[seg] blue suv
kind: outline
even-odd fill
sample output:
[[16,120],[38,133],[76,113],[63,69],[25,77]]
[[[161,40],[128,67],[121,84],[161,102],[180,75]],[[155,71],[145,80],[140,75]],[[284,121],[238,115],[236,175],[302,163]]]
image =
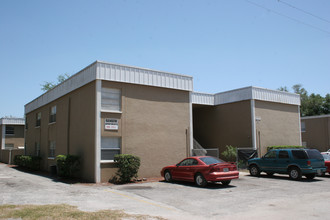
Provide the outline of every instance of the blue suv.
[[317,173],[320,175],[326,171],[325,163],[323,158],[319,151],[315,149],[272,149],[261,158],[256,158],[248,160],[248,165],[251,176],[259,176],[261,172],[265,172],[267,175],[271,176],[275,173],[284,174],[288,174],[292,180],[300,180],[303,175],[309,179],[313,179]]

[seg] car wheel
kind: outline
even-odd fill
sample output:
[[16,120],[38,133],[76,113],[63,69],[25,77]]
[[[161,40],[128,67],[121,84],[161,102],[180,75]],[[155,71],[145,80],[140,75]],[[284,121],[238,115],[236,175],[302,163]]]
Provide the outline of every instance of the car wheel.
[[256,177],[260,175],[260,171],[258,167],[255,165],[250,166],[250,170],[249,168],[250,173],[252,176],[256,176]]
[[171,171],[166,170],[168,171],[165,171],[164,178],[166,182],[171,182],[172,180],[172,176],[170,172]]
[[269,172],[265,173],[268,175],[266,176],[272,177],[274,174],[275,173]]
[[289,171],[289,175],[292,180],[300,180],[302,176],[300,169],[296,167],[292,167],[294,168],[290,168]]
[[311,180],[315,178],[316,175],[314,174],[306,174],[306,176],[305,174],[306,178]]
[[222,183],[222,185],[226,186],[230,184],[231,180],[226,180],[228,181],[224,181],[220,182]]
[[195,182],[198,186],[203,187],[205,187],[207,185],[207,181],[205,179],[202,174],[201,175],[200,173],[196,175],[195,178]]

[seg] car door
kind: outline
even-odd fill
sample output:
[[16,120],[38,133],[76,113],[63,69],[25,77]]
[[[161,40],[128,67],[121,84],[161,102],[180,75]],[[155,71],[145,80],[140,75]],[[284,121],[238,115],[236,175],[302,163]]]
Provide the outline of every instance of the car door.
[[290,160],[288,151],[282,150],[281,152],[281,149],[278,153],[278,159],[276,161],[276,170],[277,168],[278,172],[285,173],[287,172],[287,168],[289,163],[290,163]]
[[192,175],[193,177],[194,167],[197,165],[193,165],[197,162],[195,159],[190,158],[183,160],[183,161],[176,165],[176,167],[172,172],[172,177],[173,179],[189,181],[193,180]]
[[275,163],[277,155],[277,151],[276,151],[272,150],[274,151],[270,151],[260,160],[259,164],[262,171],[275,172],[276,168],[276,163]]

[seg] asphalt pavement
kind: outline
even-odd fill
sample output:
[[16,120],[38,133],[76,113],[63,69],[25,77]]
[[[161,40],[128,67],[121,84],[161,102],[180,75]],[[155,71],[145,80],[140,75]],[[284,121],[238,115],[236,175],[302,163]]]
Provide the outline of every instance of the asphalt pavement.
[[60,182],[55,178],[23,172],[0,163],[0,204],[69,204],[75,206],[84,211],[95,211],[108,209],[125,211],[127,213],[162,217],[169,219],[265,219],[330,219],[329,211],[330,203],[330,176],[322,177],[317,177],[313,180],[292,181],[285,175],[275,175],[271,177],[263,176],[258,178],[250,176],[247,172],[240,172],[240,179],[234,180],[228,187],[220,184],[210,184],[205,188],[199,188],[192,183],[174,182],[176,183],[154,182],[120,185],[84,184],[69,184]]

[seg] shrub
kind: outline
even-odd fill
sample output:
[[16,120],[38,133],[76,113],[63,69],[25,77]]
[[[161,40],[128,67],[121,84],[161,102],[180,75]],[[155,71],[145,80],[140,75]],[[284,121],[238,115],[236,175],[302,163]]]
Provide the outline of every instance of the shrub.
[[236,162],[237,155],[237,151],[236,147],[230,146],[232,145],[227,145],[226,148],[226,150],[220,154],[223,156],[223,157],[225,161]]
[[63,177],[73,177],[74,173],[78,171],[80,167],[80,164],[79,157],[74,155],[58,155],[56,158],[57,168],[57,172],[58,176]]
[[138,168],[139,170],[140,164],[140,159],[139,157],[127,154],[117,154],[119,155],[115,155],[114,160],[117,164],[118,170],[116,174],[119,178],[119,182],[121,183],[125,183],[130,182],[133,177],[137,178]]
[[27,168],[33,170],[40,170],[40,165],[41,157],[37,156],[30,156],[20,155],[16,155],[14,158],[14,164],[19,166]]
[[269,146],[267,147],[267,151],[274,149],[279,149],[294,148],[307,148],[303,146],[296,146],[284,145],[282,146]]

